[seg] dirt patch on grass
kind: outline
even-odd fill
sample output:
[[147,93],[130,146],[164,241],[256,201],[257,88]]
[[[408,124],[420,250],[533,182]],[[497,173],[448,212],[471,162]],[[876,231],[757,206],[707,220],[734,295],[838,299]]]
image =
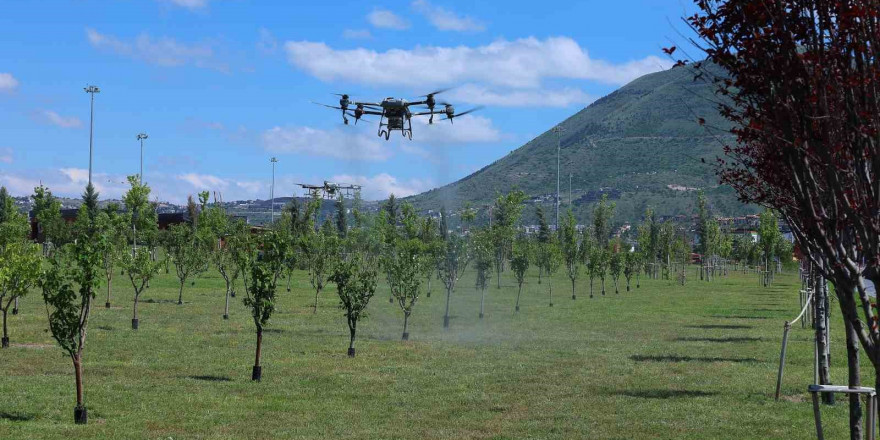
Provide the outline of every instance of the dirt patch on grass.
[[42,349],[53,348],[54,346],[55,345],[48,344],[28,343],[20,344],[16,344],[14,343],[10,346],[15,347],[29,349]]

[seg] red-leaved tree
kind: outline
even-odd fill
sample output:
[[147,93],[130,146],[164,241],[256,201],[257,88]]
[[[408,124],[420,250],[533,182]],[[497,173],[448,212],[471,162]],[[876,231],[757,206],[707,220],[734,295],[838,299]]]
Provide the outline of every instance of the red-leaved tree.
[[[880,282],[880,200],[880,164],[877,151],[880,144],[880,105],[877,88],[880,81],[880,1],[868,0],[694,0],[699,12],[685,20],[700,37],[695,42],[706,54],[708,62],[698,63],[698,70],[717,85],[722,115],[732,122],[737,143],[725,148],[726,157],[718,162],[721,181],[735,188],[743,201],[761,204],[777,209],[790,226],[798,243],[826,279],[832,280],[845,321],[850,367],[850,385],[858,385],[858,344],[862,346],[875,368],[875,382],[880,388],[880,338],[864,281]],[[860,438],[858,400],[851,400],[851,435]],[[726,73],[720,74],[709,65],[721,66]]]

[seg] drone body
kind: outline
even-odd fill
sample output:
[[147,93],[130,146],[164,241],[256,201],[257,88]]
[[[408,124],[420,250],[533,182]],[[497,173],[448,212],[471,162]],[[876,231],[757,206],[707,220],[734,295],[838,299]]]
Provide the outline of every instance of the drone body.
[[[434,114],[446,116],[442,120],[449,120],[451,124],[454,118],[478,110],[480,107],[456,114],[452,104],[436,102],[434,95],[444,92],[446,88],[422,96],[423,99],[409,102],[405,99],[389,97],[377,103],[352,101],[347,94],[337,94],[340,98],[338,106],[315,103],[326,107],[341,110],[344,124],[349,124],[348,116],[355,117],[355,125],[365,115],[375,115],[380,117],[379,121],[378,136],[389,140],[392,131],[400,131],[403,136],[412,139],[412,125],[411,120],[413,116],[429,115],[429,124],[433,123]],[[442,109],[434,110],[438,104],[444,107]],[[414,107],[423,107],[427,107],[427,110],[420,108],[410,109]]]

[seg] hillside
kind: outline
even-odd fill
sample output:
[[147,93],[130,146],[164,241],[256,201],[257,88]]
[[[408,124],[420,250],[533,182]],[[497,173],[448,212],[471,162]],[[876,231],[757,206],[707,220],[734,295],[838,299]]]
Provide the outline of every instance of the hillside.
[[[704,189],[716,214],[733,215],[756,212],[756,207],[740,204],[731,188],[719,186],[711,164],[723,153],[718,131],[709,132],[696,122],[698,116],[705,119],[708,127],[730,127],[715,108],[712,84],[694,80],[693,70],[682,68],[650,74],[637,79],[580,111],[560,124],[565,130],[561,137],[561,190],[562,210],[567,209],[569,172],[572,176],[572,196],[574,209],[581,223],[589,220],[593,205],[604,192],[617,203],[616,223],[637,221],[647,207],[653,207],[661,216],[694,213],[695,189]],[[542,203],[552,219],[556,184],[556,133],[547,131],[499,160],[458,181],[406,199],[421,209],[437,209],[444,204],[453,211],[467,201],[479,206],[490,202],[496,193],[518,188],[526,192],[535,203]],[[533,218],[534,208],[525,211],[527,223]]]

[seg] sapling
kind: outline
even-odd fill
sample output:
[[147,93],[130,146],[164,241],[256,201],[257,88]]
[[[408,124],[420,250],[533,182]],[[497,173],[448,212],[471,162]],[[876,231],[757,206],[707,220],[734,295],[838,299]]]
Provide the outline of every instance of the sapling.
[[497,254],[493,254],[493,245],[497,244],[493,242],[493,231],[489,230],[477,230],[472,245],[472,251],[476,273],[475,280],[475,288],[481,291],[479,319],[484,319],[485,291],[491,277],[491,270]]
[[457,283],[465,271],[470,261],[471,257],[470,249],[466,240],[460,236],[452,234],[447,236],[445,240],[443,252],[439,260],[438,266],[438,270],[440,277],[443,282],[447,292],[444,319],[444,328],[449,328],[449,310],[451,295]]
[[91,308],[91,302],[94,298],[100,283],[101,260],[100,247],[101,236],[96,229],[95,218],[97,211],[97,194],[89,183],[83,196],[84,202],[80,209],[75,228],[76,239],[73,244],[66,245],[63,250],[51,258],[49,266],[40,281],[40,285],[46,305],[49,327],[53,337],[71,358],[74,367],[76,387],[76,406],[74,410],[74,420],[76,424],[87,424],[87,410],[84,404],[83,389],[82,358]]
[[193,276],[204,270],[206,262],[206,254],[203,243],[197,235],[195,230],[192,225],[183,224],[169,226],[169,233],[165,236],[166,240],[166,250],[169,254],[174,265],[179,283],[179,289],[178,306],[183,304],[182,298],[183,289],[187,280]]
[[520,237],[514,242],[512,254],[512,258],[510,264],[518,284],[518,291],[516,299],[515,311],[518,312],[520,309],[520,299],[523,283],[530,264],[531,254],[531,248],[530,243],[527,239]]
[[610,254],[609,263],[609,270],[614,286],[615,294],[619,294],[619,279],[623,270],[623,255],[619,250],[620,245],[616,241],[612,244],[613,248],[609,249]]
[[396,299],[404,314],[404,326],[401,340],[409,340],[408,321],[414,306],[418,299],[424,268],[430,262],[424,245],[418,240],[407,240],[401,239],[380,258],[380,263],[387,275],[392,297]]
[[131,324],[133,330],[139,329],[139,317],[138,312],[139,298],[150,281],[156,274],[160,270],[161,262],[153,260],[150,255],[149,249],[143,247],[132,250],[124,255],[122,259],[124,268],[129,277],[134,291],[133,312]]
[[626,291],[629,292],[631,285],[631,280],[633,276],[637,271],[640,264],[639,258],[639,254],[636,252],[626,252],[624,254],[623,271],[626,282]]
[[336,251],[338,244],[338,237],[332,229],[322,228],[318,231],[309,231],[303,239],[301,243],[308,266],[310,283],[315,291],[315,296],[313,309],[313,313],[317,313],[318,300],[319,294],[323,289],[326,278],[331,268],[332,259]]
[[255,361],[252,371],[252,381],[260,381],[262,373],[261,358],[263,329],[268,324],[275,307],[275,301],[277,281],[283,271],[285,262],[289,255],[289,243],[275,231],[269,231],[260,236],[255,242],[247,239],[237,244],[236,257],[244,275],[246,297],[242,301],[249,308],[256,328],[256,344]]
[[0,252],[0,310],[2,310],[3,322],[2,348],[8,348],[10,339],[8,329],[7,316],[10,309],[17,299],[27,294],[30,289],[37,283],[40,275],[41,259],[40,250],[38,246],[23,240],[7,244]]
[[357,325],[361,318],[365,316],[365,310],[376,289],[377,279],[377,272],[364,257],[356,252],[347,258],[341,260],[335,264],[330,280],[336,283],[338,295],[340,299],[340,308],[344,310],[350,333],[350,342],[348,350],[348,357],[355,357],[355,344]]
[[569,209],[561,225],[560,234],[560,244],[566,268],[567,274],[571,282],[572,301],[576,299],[575,287],[576,279],[578,278],[580,266],[579,262],[581,256],[575,219],[571,209]]
[[549,306],[553,308],[552,291],[552,281],[553,275],[557,272],[563,261],[563,257],[562,252],[556,239],[552,239],[543,245],[545,248],[542,264],[544,268],[544,272],[547,276],[548,280],[549,298]]

